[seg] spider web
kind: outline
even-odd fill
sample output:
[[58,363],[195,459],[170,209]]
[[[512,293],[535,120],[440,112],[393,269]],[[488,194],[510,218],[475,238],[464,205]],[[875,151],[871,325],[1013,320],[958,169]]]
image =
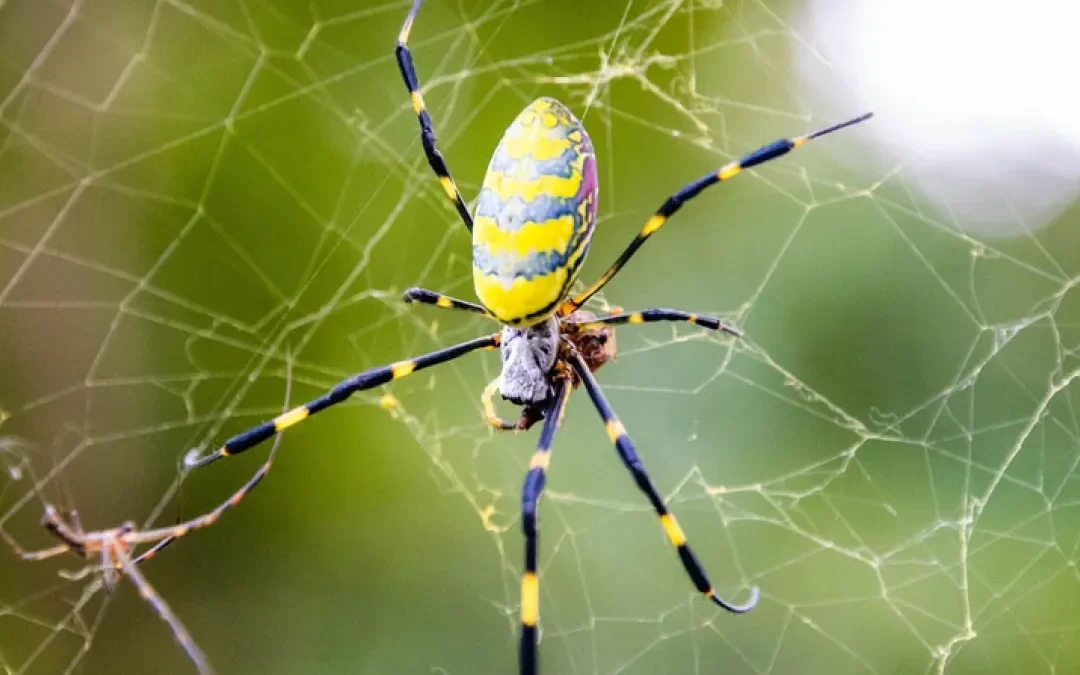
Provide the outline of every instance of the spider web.
[[[990,238],[949,196],[940,157],[889,154],[866,127],[830,137],[698,198],[634,259],[595,306],[675,307],[727,317],[747,332],[739,342],[678,325],[621,329],[619,357],[599,377],[722,595],[738,600],[758,584],[762,605],[741,618],[718,612],[692,592],[646,504],[616,459],[585,396],[574,396],[559,438],[541,514],[542,671],[550,673],[1072,672],[1077,669],[1080,423],[1076,410],[1079,251],[1067,231],[1075,206],[1033,222],[1008,191],[1016,165],[987,169],[1001,238]],[[431,308],[402,306],[400,291],[414,284],[471,299],[469,239],[427,168],[390,48],[409,3],[0,0],[0,465],[0,529],[29,549],[53,544],[38,525],[43,502],[79,509],[86,528],[174,523],[218,504],[253,471],[266,449],[183,477],[177,465],[191,447],[210,447],[280,410],[288,355],[295,354],[293,399],[310,399],[351,373],[482,334],[490,324]],[[366,394],[286,433],[276,469],[252,497],[213,527],[181,541],[142,568],[220,672],[513,672],[521,560],[519,493],[535,434],[493,434],[480,421],[479,391],[497,374],[498,359],[481,353]],[[413,31],[414,55],[443,146],[464,195],[473,197],[501,128],[534,96],[556,95],[583,116],[597,146],[603,215],[583,277],[594,279],[671,191],[762,143],[862,112],[859,83],[801,25],[801,3],[707,0],[616,3],[528,2],[427,2]],[[67,583],[55,575],[71,561],[28,563],[0,553],[0,665],[6,673],[115,672],[192,672],[182,652],[129,584]],[[800,69],[842,95],[824,102],[797,83]]]

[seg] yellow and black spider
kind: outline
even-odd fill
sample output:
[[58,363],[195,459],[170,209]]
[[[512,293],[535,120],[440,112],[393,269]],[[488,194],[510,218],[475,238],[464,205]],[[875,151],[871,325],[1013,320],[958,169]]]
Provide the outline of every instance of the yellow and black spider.
[[[716,605],[738,614],[754,608],[759,597],[755,586],[744,604],[731,604],[716,593],[677,522],[650,479],[630,439],[592,373],[614,355],[613,326],[676,320],[738,336],[739,332],[714,318],[676,310],[659,309],[597,317],[579,308],[611,280],[649,237],[656,233],[677,210],[708,187],[731,178],[746,169],[781,156],[811,140],[869,119],[870,113],[799,137],[775,141],[694,181],[667,199],[600,279],[575,296],[569,294],[590,245],[596,220],[598,184],[594,151],[586,129],[562,103],[545,97],[530,103],[510,125],[493,153],[473,215],[469,211],[438,148],[432,120],[424,104],[407,41],[422,0],[415,0],[397,39],[396,58],[419,122],[424,154],[473,239],[473,278],[479,305],[418,288],[406,291],[404,301],[476,313],[502,324],[501,331],[430,353],[355,374],[320,397],[235,436],[214,453],[186,458],[188,468],[200,467],[251,448],[360,391],[378,386],[481,349],[500,349],[503,363],[500,378],[483,393],[488,422],[499,428],[525,428],[543,419],[542,431],[523,484],[522,522],[526,543],[521,592],[520,674],[536,674],[539,606],[537,505],[543,491],[552,443],[572,389],[583,384],[605,427],[609,438],[635,482],[652,505],[695,588]],[[245,486],[208,515],[154,533],[160,541],[212,523],[224,510],[237,504],[270,470],[272,455]],[[496,389],[508,400],[523,407],[520,422],[511,425],[496,418],[489,400]]]

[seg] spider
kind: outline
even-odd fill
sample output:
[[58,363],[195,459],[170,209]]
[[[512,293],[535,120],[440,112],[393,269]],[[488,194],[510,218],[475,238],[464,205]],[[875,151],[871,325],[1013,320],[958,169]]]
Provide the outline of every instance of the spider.
[[[95,532],[84,532],[77,512],[71,510],[66,523],[54,506],[46,504],[42,525],[62,543],[55,546],[35,551],[26,551],[12,540],[8,539],[17,554],[27,561],[41,561],[69,553],[89,560],[97,557],[100,563],[88,565],[74,572],[61,571],[60,576],[71,581],[79,581],[95,573],[101,573],[104,586],[111,592],[122,574],[130,578],[143,598],[172,630],[173,634],[201,675],[209,675],[213,672],[206,658],[182,623],[137,567],[152,558],[182,535],[171,528],[139,532],[131,521],[114,528]],[[154,543],[150,548],[135,557],[134,549],[138,544]]]
[[[542,420],[542,430],[523,483],[521,509],[525,548],[520,607],[519,673],[532,675],[538,672],[539,581],[537,571],[538,535],[537,507],[545,486],[553,441],[572,389],[583,385],[625,467],[652,506],[694,587],[711,602],[732,613],[746,613],[757,604],[759,593],[756,586],[742,605],[719,597],[682,530],[650,478],[628,434],[592,373],[614,356],[614,326],[675,320],[738,337],[740,332],[715,318],[667,308],[596,316],[581,309],[683,205],[708,188],[825,135],[867,120],[870,113],[804,135],[772,142],[688,184],[666,200],[602,276],[579,293],[570,294],[590,245],[596,221],[598,186],[595,154],[588,133],[567,107],[552,98],[540,98],[526,106],[506,130],[491,159],[474,212],[470,213],[437,145],[432,119],[426,108],[407,41],[423,0],[415,0],[398,35],[395,56],[419,123],[424,155],[473,240],[473,281],[479,304],[416,287],[405,291],[404,301],[481,315],[501,325],[500,331],[419,356],[363,371],[339,383],[326,394],[230,438],[219,449],[205,455],[193,450],[184,460],[190,470],[251,449],[313,415],[347,400],[352,394],[379,386],[480,350],[500,350],[502,373],[482,394],[486,419],[498,429],[524,429]],[[212,523],[224,510],[239,503],[269,471],[272,456],[246,485],[211,513],[159,532],[164,537],[177,537]],[[522,409],[521,418],[513,424],[499,420],[490,401],[496,392]],[[148,533],[118,533],[123,542],[147,541]],[[74,539],[67,548],[78,548]]]
[[[123,574],[130,578],[143,598],[169,627],[200,675],[212,675],[213,671],[207,659],[181,621],[138,568],[180,538],[192,532],[213,525],[227,511],[236,506],[270,471],[280,444],[280,436],[272,443],[266,460],[248,480],[226,500],[207,513],[181,524],[140,531],[129,521],[111,529],[85,533],[78,512],[71,510],[66,523],[54,506],[46,504],[41,523],[60,543],[52,547],[34,551],[26,551],[8,534],[0,529],[0,534],[23,560],[34,562],[46,560],[69,553],[85,559],[99,558],[99,564],[86,566],[74,572],[60,571],[60,576],[70,581],[79,581],[95,573],[102,573],[102,581],[107,590],[112,591]],[[135,557],[134,548],[148,544],[153,545]],[[288,401],[290,387],[285,394]]]

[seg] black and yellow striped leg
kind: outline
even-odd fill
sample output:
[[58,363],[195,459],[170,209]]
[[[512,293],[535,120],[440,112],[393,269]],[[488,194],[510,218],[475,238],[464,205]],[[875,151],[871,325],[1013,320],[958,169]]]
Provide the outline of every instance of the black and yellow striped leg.
[[403,295],[404,302],[431,305],[441,308],[459,310],[481,315],[487,318],[497,321],[498,320],[481,305],[458,299],[433,291],[416,287],[406,289]]
[[188,469],[204,466],[224,457],[241,453],[265,441],[278,433],[303,421],[314,414],[347,400],[352,394],[379,386],[427,368],[448,362],[476,350],[497,348],[501,334],[496,333],[468,341],[414,358],[361,372],[340,383],[323,396],[293,409],[231,438],[218,450],[200,457],[194,454],[184,459]]
[[558,377],[555,382],[551,406],[546,415],[537,448],[531,460],[522,491],[522,525],[526,540],[525,561],[521,590],[521,629],[519,659],[519,670],[521,675],[536,675],[538,667],[539,578],[537,568],[538,546],[538,521],[537,508],[545,486],[547,470],[550,464],[550,452],[556,431],[560,425],[571,388],[567,377]]
[[150,530],[136,531],[133,527],[124,533],[124,542],[129,546],[157,542],[153,546],[137,557],[133,562],[137,564],[149,559],[181,537],[214,524],[227,511],[237,506],[269,474],[275,461],[282,436],[276,436],[265,461],[248,480],[227,499],[210,511],[202,515],[182,523]]
[[[136,565],[149,560],[178,539],[192,532],[212,525],[228,510],[235,507],[269,474],[275,461],[282,437],[278,435],[274,439],[266,460],[246,482],[227,499],[212,510],[202,515],[182,523],[150,530],[138,531],[132,525],[123,532],[123,541],[129,547],[150,543],[155,544],[132,560]],[[286,397],[286,410],[288,407],[288,397]]]
[[456,208],[464,224],[471,233],[473,226],[473,220],[451,175],[448,167],[438,147],[432,120],[426,108],[419,88],[419,84],[411,55],[407,46],[409,35],[423,0],[416,0],[406,18],[399,35],[395,51],[397,61],[401,75],[409,92],[413,108],[419,120],[423,148],[429,164],[437,176],[444,191]]
[[658,231],[674,213],[708,187],[729,179],[748,169],[784,155],[811,140],[870,119],[872,112],[857,117],[792,139],[781,139],[760,148],[691,183],[670,197],[646,223],[640,232],[606,272],[594,283],[585,290],[569,299],[562,309],[563,315],[567,315],[581,306],[608,283],[621,269],[648,238]]
[[570,361],[574,370],[583,383],[593,403],[605,424],[608,437],[615,446],[623,463],[630,472],[640,490],[646,495],[658,516],[669,539],[676,548],[679,558],[696,589],[717,605],[732,613],[744,613],[756,606],[760,594],[756,586],[751,589],[751,597],[745,604],[735,605],[717,596],[704,570],[690,546],[674,515],[669,512],[663,500],[648,475],[624,427],[617,417],[585,362],[576,351],[572,351]]
[[712,330],[718,330],[737,337],[742,337],[742,332],[714,317],[704,316],[672,309],[651,309],[639,312],[615,314],[586,321],[567,321],[567,325],[573,325],[582,330],[592,330],[607,325],[619,325],[630,324],[635,325],[656,322],[686,322],[694,325]]
[[125,535],[124,540],[130,545],[155,543],[155,545],[139,556],[134,562],[138,563],[151,558],[177,539],[197,530],[210,526],[217,522],[225,512],[237,506],[250,492],[256,488],[269,473],[276,459],[277,446],[275,442],[266,460],[246,482],[227,499],[211,510],[202,515],[182,523],[159,528],[141,531],[133,531]]

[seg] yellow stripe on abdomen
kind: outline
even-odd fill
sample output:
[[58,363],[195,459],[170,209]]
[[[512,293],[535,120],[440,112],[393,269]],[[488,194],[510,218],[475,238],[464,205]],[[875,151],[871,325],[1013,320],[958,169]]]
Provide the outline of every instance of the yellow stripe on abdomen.
[[478,216],[475,220],[473,236],[475,245],[483,246],[492,254],[512,253],[522,258],[533,252],[555,251],[563,253],[574,235],[575,221],[573,216],[569,215],[537,223],[528,221],[515,231],[508,231],[500,228],[492,217]]
[[568,178],[555,175],[543,175],[535,179],[521,179],[496,172],[490,172],[485,179],[483,187],[491,190],[497,194],[500,200],[505,201],[513,197],[519,197],[525,201],[533,201],[539,195],[543,194],[567,198],[576,196],[581,186],[581,176],[575,173]]
[[[506,324],[524,325],[523,320],[551,304],[552,300],[561,297],[567,278],[567,268],[559,268],[549,274],[528,279],[524,277],[515,277],[507,286],[498,275],[487,275],[474,266],[473,270],[474,284],[478,297],[486,308],[498,319]],[[545,317],[537,316],[532,322],[538,321]]]
[[567,138],[553,137],[544,133],[527,133],[520,135],[509,135],[505,137],[502,146],[508,156],[513,159],[521,159],[528,157],[537,160],[545,160],[557,158],[571,146],[571,141]]

